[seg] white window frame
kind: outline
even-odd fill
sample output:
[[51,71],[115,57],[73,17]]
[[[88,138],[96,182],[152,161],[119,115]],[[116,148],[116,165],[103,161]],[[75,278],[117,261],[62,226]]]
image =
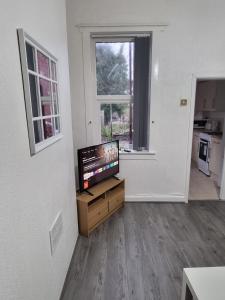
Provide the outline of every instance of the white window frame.
[[98,95],[97,92],[97,87],[96,68],[96,43],[116,43],[133,42],[135,37],[131,38],[132,37],[128,38],[126,35],[124,37],[122,36],[115,37],[117,36],[109,37],[111,36],[105,37],[107,36],[99,37],[92,36],[92,49],[94,57],[93,63],[94,67],[95,73],[94,72],[95,77],[94,79],[96,83],[96,87],[95,91],[96,99],[104,103],[109,102],[109,104],[113,103],[117,103],[117,102],[121,103],[123,102],[127,103],[133,100],[133,95],[128,95],[130,94],[124,95]]
[[113,36],[107,35],[109,36],[96,36],[92,35],[91,37],[92,41],[91,40],[93,57],[92,62],[94,71],[95,93],[95,97],[97,101],[96,106],[97,104],[97,112],[98,116],[97,119],[98,135],[100,135],[100,142],[102,142],[101,139],[101,108],[101,104],[129,104],[131,105],[133,101],[133,95],[126,94],[124,95],[98,95],[97,92],[97,84],[96,63],[96,43],[111,43],[116,42],[114,43],[133,42],[134,40],[134,36],[132,37],[128,37],[127,35],[117,36],[118,35]]
[[[25,32],[21,28],[17,30],[18,34],[19,45],[20,53],[21,65],[23,80],[25,102],[28,131],[30,148],[30,152],[31,156],[32,156],[49,146],[56,142],[62,138],[62,124],[60,110],[61,112],[60,106],[59,87],[58,80],[58,76],[57,59],[47,50],[43,47]],[[44,79],[51,83],[51,99],[53,99],[53,89],[52,87],[54,83],[57,88],[57,95],[58,113],[56,114],[53,113],[49,115],[42,116],[41,103],[40,91],[39,86],[39,79]],[[38,73],[37,66],[35,71],[28,69],[27,57],[26,52],[26,42],[32,46],[35,50],[35,62],[37,65],[37,50],[49,58],[49,70],[50,74],[49,78],[43,75]],[[40,116],[36,117],[33,117],[31,98],[30,91],[29,78],[29,74],[36,76],[37,82],[38,97],[38,101]],[[52,119],[53,125],[54,135],[46,139],[44,138],[43,121],[45,119]],[[40,120],[41,124],[42,136],[43,140],[39,143],[35,143],[35,139],[33,122]],[[55,62],[56,72],[56,80],[52,79],[51,61]],[[59,119],[59,131],[57,134],[55,131],[55,118]]]
[[98,101],[93,101],[96,97],[96,93],[95,70],[93,62],[95,61],[95,57],[93,55],[93,37],[110,37],[122,35],[130,36],[135,36],[148,33],[152,35],[151,75],[150,105],[149,120],[150,123],[149,128],[149,151],[141,151],[129,153],[124,153],[119,157],[121,158],[130,156],[126,159],[139,159],[152,159],[151,156],[156,154],[154,147],[156,147],[158,143],[159,134],[157,125],[158,117],[161,111],[160,100],[160,96],[161,92],[159,82],[160,79],[159,74],[160,58],[165,49],[161,47],[163,35],[169,25],[165,23],[139,24],[109,24],[81,24],[77,26],[81,34],[82,42],[83,71],[84,85],[84,95],[85,117],[86,139],[86,144],[88,145],[100,143],[101,138],[100,129],[97,120],[99,120],[98,110],[99,112]]

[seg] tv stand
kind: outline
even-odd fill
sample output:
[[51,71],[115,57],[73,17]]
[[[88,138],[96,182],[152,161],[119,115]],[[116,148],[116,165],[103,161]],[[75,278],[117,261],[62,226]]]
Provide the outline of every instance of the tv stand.
[[77,202],[78,214],[79,230],[80,234],[88,237],[91,232],[112,215],[116,211],[124,206],[125,190],[125,181],[126,180],[112,177],[106,180],[105,180],[86,191],[88,193],[77,193]]

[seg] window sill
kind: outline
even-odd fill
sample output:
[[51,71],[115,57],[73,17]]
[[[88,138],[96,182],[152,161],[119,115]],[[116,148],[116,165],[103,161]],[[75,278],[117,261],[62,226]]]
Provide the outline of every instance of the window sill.
[[131,152],[127,152],[121,151],[119,153],[120,160],[156,160],[156,151],[152,150],[146,151],[137,151],[131,150]]
[[62,139],[63,136],[62,133],[59,133],[59,134],[48,139],[43,142],[40,143],[35,145],[35,153],[32,154],[32,156],[36,154],[53,144]]

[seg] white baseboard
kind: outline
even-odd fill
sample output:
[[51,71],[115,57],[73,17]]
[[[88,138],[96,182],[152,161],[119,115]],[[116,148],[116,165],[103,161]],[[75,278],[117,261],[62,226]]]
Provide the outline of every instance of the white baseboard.
[[125,201],[128,202],[182,202],[186,203],[187,202],[184,195],[146,195],[147,194],[142,195],[138,194],[139,195],[126,195],[125,197]]

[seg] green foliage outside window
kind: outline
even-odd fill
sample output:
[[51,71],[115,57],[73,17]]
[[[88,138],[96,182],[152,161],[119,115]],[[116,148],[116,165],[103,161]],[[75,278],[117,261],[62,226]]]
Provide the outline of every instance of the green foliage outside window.
[[129,92],[128,67],[126,59],[123,54],[123,45],[121,45],[120,50],[116,54],[109,45],[105,45],[100,43],[101,44],[97,44],[96,51],[96,63],[97,85],[97,95],[127,95]]
[[[96,43],[96,65],[97,87],[97,95],[130,95],[131,91],[127,59],[124,54],[124,46],[122,43],[116,52],[112,43]],[[119,139],[121,143],[129,144],[130,136],[130,104],[126,103],[107,103],[101,104],[102,118],[102,122],[101,131],[102,141],[109,141],[113,139]]]

